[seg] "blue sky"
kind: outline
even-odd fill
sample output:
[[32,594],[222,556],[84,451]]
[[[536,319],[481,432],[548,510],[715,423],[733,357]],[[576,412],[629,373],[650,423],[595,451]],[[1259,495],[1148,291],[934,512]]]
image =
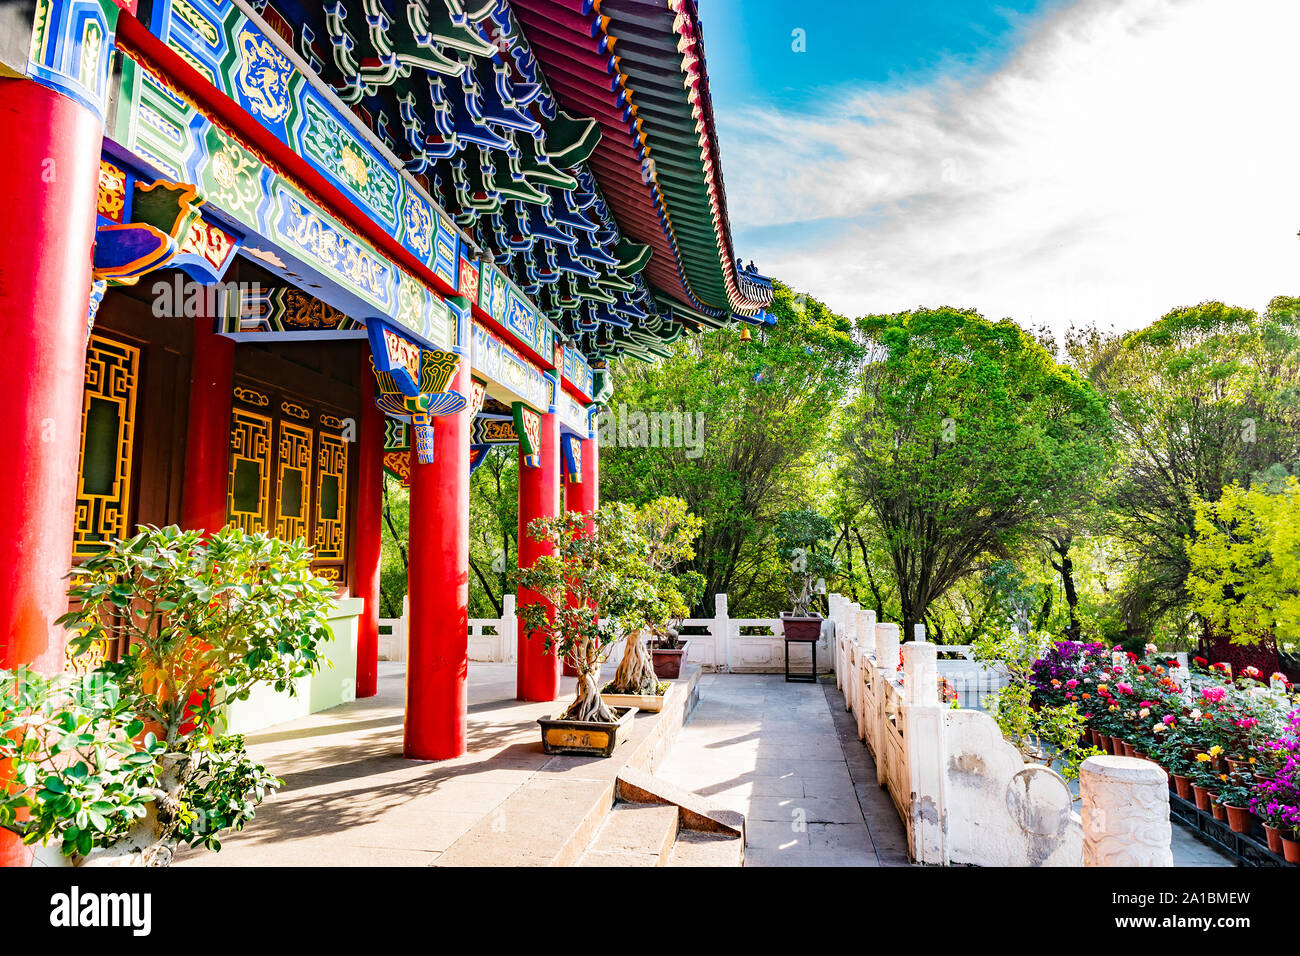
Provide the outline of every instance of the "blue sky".
[[[871,84],[914,84],[944,73],[994,69],[1016,45],[1020,29],[1036,15],[1068,5],[1068,0],[879,0],[804,5],[785,0],[699,0],[715,104],[728,108],[783,103],[817,107],[832,101],[837,87]],[[825,11],[825,15],[810,19],[799,10]],[[795,50],[800,29],[804,50]]]
[[[1260,309],[1273,294],[1300,294],[1300,174],[1300,125],[1292,122],[1296,91],[1292,46],[1300,28],[1298,0],[891,0],[817,4],[775,0],[699,0],[737,254],[850,316],[939,304],[974,306],[993,319],[1009,315],[1026,326],[1097,322],[1124,328],[1143,326],[1173,308],[1213,298]],[[804,30],[805,52],[793,50],[794,30]]]

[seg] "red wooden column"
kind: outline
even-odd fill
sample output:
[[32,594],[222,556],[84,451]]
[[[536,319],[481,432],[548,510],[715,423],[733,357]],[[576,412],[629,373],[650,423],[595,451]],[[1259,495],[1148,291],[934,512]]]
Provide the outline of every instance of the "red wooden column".
[[385,416],[374,400],[374,382],[369,349],[362,349],[359,384],[362,404],[358,441],[357,513],[355,535],[355,560],[353,594],[366,602],[359,623],[356,681],[356,696],[361,699],[377,694],[378,634],[380,611],[381,521]]
[[195,321],[188,409],[188,421],[181,524],[187,530],[219,531],[226,523],[235,341],[214,333],[212,317],[202,317]]
[[575,498],[574,504],[569,510],[585,512],[591,512],[599,508],[599,457],[598,438],[594,435],[582,442],[582,482],[578,484],[570,483],[565,493]]
[[[540,466],[535,468],[525,465],[522,443],[520,447],[519,472],[519,502],[518,561],[521,568],[530,567],[537,558],[554,553],[551,546],[534,541],[527,533],[527,524],[535,518],[557,516],[559,512],[559,416],[551,413],[541,415]],[[561,661],[556,654],[545,649],[542,636],[529,637],[521,623],[517,640],[517,698],[526,701],[552,701],[560,694]],[[541,601],[540,595],[520,587],[517,600],[520,606]]]
[[[409,616],[404,754],[410,759],[446,759],[464,754],[466,747],[468,640],[469,536],[469,453],[470,419],[468,406],[457,414],[434,417],[434,463],[419,464],[412,448],[408,572]],[[467,396],[471,388],[468,356],[463,356],[451,388]]]
[[[0,404],[10,428],[0,468],[0,551],[5,557],[4,587],[0,587],[0,669],[30,665],[47,674],[63,670],[64,634],[53,622],[67,608],[64,574],[71,564],[93,240],[102,131],[100,120],[89,109],[28,79],[0,79],[0,354],[5,368],[0,376]],[[0,835],[0,865],[26,865],[30,852],[8,833]]]
[[[582,439],[580,483],[574,480],[575,476],[569,472],[566,459],[565,466],[566,479],[564,489],[565,511],[591,514],[598,506],[599,502],[597,448],[596,438]],[[562,675],[576,677],[578,672],[567,657],[562,664]],[[593,525],[590,519],[587,523],[588,534],[592,531]],[[575,606],[573,596],[570,594],[570,606]]]

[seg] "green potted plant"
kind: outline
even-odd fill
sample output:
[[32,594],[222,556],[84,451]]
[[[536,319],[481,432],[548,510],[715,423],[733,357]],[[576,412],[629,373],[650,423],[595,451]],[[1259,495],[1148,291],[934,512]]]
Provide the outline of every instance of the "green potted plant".
[[560,516],[534,519],[526,529],[534,540],[551,544],[552,553],[538,558],[531,567],[517,569],[516,584],[538,594],[545,600],[520,607],[518,614],[527,639],[544,641],[546,649],[571,662],[578,676],[575,700],[560,714],[539,719],[544,752],[611,756],[638,708],[634,706],[613,706],[602,698],[599,685],[600,668],[620,631],[620,617],[634,614],[633,608],[642,597],[645,581],[627,572],[647,546],[633,507],[615,502],[588,514],[570,512]]
[[789,568],[787,592],[792,603],[792,610],[780,612],[784,635],[789,640],[814,641],[819,639],[824,616],[813,608],[818,599],[817,581],[823,581],[838,571],[839,564],[822,545],[835,534],[834,524],[813,510],[801,509],[782,513],[778,516],[776,533],[778,554]]
[[147,816],[151,802],[167,797],[159,787],[159,763],[164,747],[154,734],[148,734],[118,686],[99,672],[84,675],[62,674],[51,678],[25,668],[0,672],[0,754],[10,786],[0,791],[0,828],[17,835],[25,845],[56,848],[74,865],[105,857],[109,848],[117,847],[116,857],[140,852],[132,838],[138,821]]
[[1020,633],[1007,627],[987,628],[971,645],[975,662],[996,668],[1007,680],[992,700],[992,715],[1004,737],[1028,760],[1055,767],[1066,780],[1077,779],[1081,763],[1099,751],[1084,741],[1083,732],[1088,720],[1077,706],[1088,701],[1059,698],[1059,703],[1037,698],[1037,673],[1051,640],[1045,632]]
[[1246,833],[1250,831],[1253,814],[1249,806],[1254,792],[1253,780],[1249,775],[1237,772],[1231,772],[1221,776],[1221,780],[1218,792],[1217,802],[1226,812],[1227,822],[1234,833]]
[[[1208,751],[1196,753],[1190,767],[1189,776],[1197,808],[1203,812],[1212,812],[1214,798],[1222,781],[1220,771],[1216,769],[1218,755]],[[1216,745],[1211,751],[1220,749]]]
[[134,864],[167,865],[179,844],[219,849],[221,832],[242,827],[260,802],[281,783],[247,755],[241,737],[222,735],[224,701],[247,698],[255,685],[266,683],[292,695],[296,678],[314,673],[322,663],[317,647],[331,636],[327,623],[334,597],[334,586],[311,572],[312,551],[302,541],[290,542],[229,527],[209,536],[172,528],[143,527],[135,537],[117,541],[72,571],[69,598],[76,609],[58,619],[71,633],[67,652],[75,660],[107,642],[126,648],[120,660],[104,662],[76,685],[28,680],[24,695],[5,695],[4,725],[22,722],[24,756],[15,764],[24,790],[11,792],[9,808],[0,813],[0,821],[25,815],[43,822],[22,834],[30,844],[61,840],[60,851],[77,864],[97,855],[125,857]]
[[662,680],[678,679],[690,642],[681,638],[676,623],[688,616],[690,607],[701,598],[705,581],[697,572],[675,575],[674,568],[695,556],[693,544],[702,527],[702,519],[689,513],[681,498],[662,497],[632,509],[630,517],[641,540],[640,548],[624,553],[619,568],[626,584],[605,614],[615,619],[626,638],[623,655],[614,679],[605,689],[606,695],[654,695]]
[[1151,755],[1167,772],[1178,796],[1185,800],[1192,800],[1193,796],[1189,774],[1192,762],[1188,755],[1187,743],[1178,723],[1174,722],[1166,725],[1168,729],[1160,734],[1153,746]]

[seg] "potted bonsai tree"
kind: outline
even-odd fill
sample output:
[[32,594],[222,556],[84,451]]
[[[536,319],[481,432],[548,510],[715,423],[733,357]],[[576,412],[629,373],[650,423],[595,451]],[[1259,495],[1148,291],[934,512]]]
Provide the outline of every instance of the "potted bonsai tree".
[[538,518],[529,523],[527,531],[537,542],[549,542],[554,553],[539,557],[531,567],[517,569],[515,583],[540,595],[544,601],[521,606],[517,614],[528,640],[544,640],[546,649],[571,662],[578,675],[575,701],[553,718],[539,718],[544,752],[609,756],[617,745],[622,731],[638,710],[633,706],[612,706],[602,699],[599,687],[599,670],[619,632],[618,616],[626,612],[632,594],[642,584],[623,573],[645,544],[631,506],[613,503],[588,514],[570,512],[551,518]]
[[679,564],[694,557],[693,542],[701,530],[702,520],[687,512],[684,500],[665,496],[634,509],[630,515],[643,542],[642,550],[628,554],[622,572],[630,586],[622,593],[617,609],[610,608],[610,614],[618,623],[622,634],[626,636],[623,656],[613,681],[605,689],[606,695],[662,696],[660,679],[677,679],[690,644],[673,624],[685,618],[691,606],[701,598],[705,581],[696,571],[676,576],[672,570]]
[[825,579],[838,571],[838,563],[821,545],[834,534],[834,526],[830,521],[812,510],[803,509],[780,513],[776,532],[779,556],[790,568],[787,588],[793,610],[780,612],[786,639],[812,641],[819,639],[823,616],[812,607],[818,598],[815,582]]
[[145,527],[130,540],[117,541],[73,571],[69,596],[75,608],[58,621],[72,632],[67,651],[74,661],[102,641],[126,647],[120,660],[104,662],[79,681],[0,674],[1,759],[8,757],[14,782],[0,805],[0,825],[20,834],[28,844],[60,842],[61,853],[76,865],[109,856],[120,862],[167,866],[177,845],[220,847],[219,833],[241,827],[280,782],[247,755],[241,737],[221,734],[224,700],[247,698],[256,683],[293,694],[295,680],[320,668],[319,645],[330,636],[327,617],[334,598],[333,585],[311,573],[312,554],[303,541],[287,542],[262,534],[248,534],[233,526],[209,536],[174,528]]

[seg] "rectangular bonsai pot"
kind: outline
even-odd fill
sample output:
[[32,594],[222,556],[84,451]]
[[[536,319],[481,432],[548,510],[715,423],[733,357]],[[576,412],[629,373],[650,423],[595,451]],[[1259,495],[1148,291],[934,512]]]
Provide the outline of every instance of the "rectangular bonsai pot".
[[663,648],[654,643],[650,644],[651,655],[655,674],[662,679],[669,680],[674,680],[679,678],[682,666],[685,659],[690,640],[683,640],[677,648]]
[[578,721],[559,718],[539,718],[544,754],[572,754],[609,757],[620,741],[619,731],[624,730],[624,740],[632,719],[637,712],[637,707],[615,707],[616,720],[612,722],[596,721]]
[[822,615],[805,615],[797,616],[790,612],[782,611],[781,616],[785,640],[814,642],[820,640],[821,628],[823,620]]
[[611,708],[632,707],[641,712],[657,713],[662,710],[667,695],[631,694],[624,694],[602,693],[601,697]]

